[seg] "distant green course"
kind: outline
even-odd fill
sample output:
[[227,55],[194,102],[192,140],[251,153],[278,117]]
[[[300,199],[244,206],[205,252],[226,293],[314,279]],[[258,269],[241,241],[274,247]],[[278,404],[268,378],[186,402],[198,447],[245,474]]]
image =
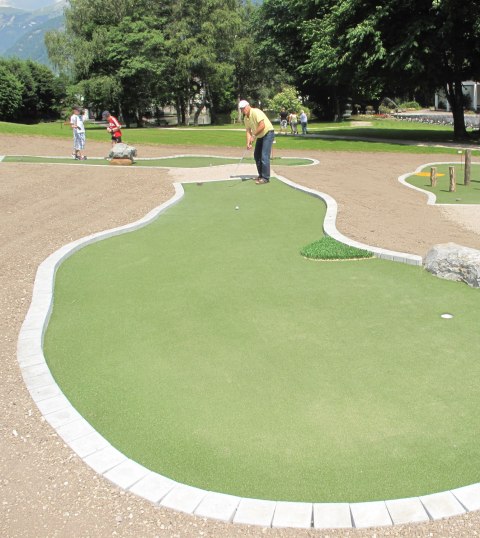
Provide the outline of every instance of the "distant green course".
[[[443,165],[434,165],[437,169],[437,183],[436,187],[431,187],[430,183],[430,172],[431,166],[424,167],[419,174],[413,174],[405,180],[412,185],[432,193],[436,195],[436,203],[443,204],[480,204],[480,165],[473,163],[471,169],[471,181],[469,186],[464,186],[464,165],[451,163]],[[456,191],[449,192],[450,179],[449,178],[449,167],[454,165],[456,178]]]
[[[430,154],[434,153],[455,154],[456,150],[452,148],[429,146],[428,144],[445,144],[453,142],[453,128],[449,126],[426,125],[371,117],[365,122],[351,121],[339,123],[313,122],[309,124],[309,135],[305,136],[280,135],[276,137],[275,150],[300,150],[415,153]],[[241,124],[219,126],[140,128],[123,129],[123,138],[125,142],[140,147],[144,145],[176,145],[243,148],[245,143],[245,133]],[[72,138],[70,127],[62,122],[42,123],[35,125],[24,125],[0,122],[0,134],[7,134],[19,136],[45,136],[59,138]],[[103,124],[86,123],[87,149],[90,140],[103,141],[108,149],[110,141]],[[352,140],[337,139],[341,136],[357,138]],[[479,151],[474,151],[473,155],[478,155]],[[273,126],[278,130],[278,125]]]
[[[165,158],[139,159],[135,161],[134,166],[153,167],[173,167],[194,168],[232,164],[236,164],[240,162],[240,158],[233,158],[205,156],[180,156]],[[6,156],[3,162],[15,162],[32,163],[55,164],[94,165],[108,165],[109,161],[105,159],[94,158],[83,161],[68,158],[25,156]],[[300,158],[279,157],[270,159],[272,164],[278,164],[284,166],[302,166],[312,164],[312,159]],[[245,158],[241,161],[245,164],[254,164],[253,158]]]
[[[261,187],[248,180],[185,185],[186,196],[147,227],[85,247],[68,258],[57,271],[53,313],[45,337],[45,356],[56,380],[77,410],[120,451],[147,467],[180,482],[210,490],[251,497],[295,501],[362,501],[417,496],[478,482],[480,407],[480,335],[478,331],[479,292],[465,285],[435,278],[421,268],[377,259],[354,262],[312,262],[300,256],[300,248],[320,238],[326,208],[320,200],[275,181]],[[445,311],[454,315],[450,320],[440,318]]]

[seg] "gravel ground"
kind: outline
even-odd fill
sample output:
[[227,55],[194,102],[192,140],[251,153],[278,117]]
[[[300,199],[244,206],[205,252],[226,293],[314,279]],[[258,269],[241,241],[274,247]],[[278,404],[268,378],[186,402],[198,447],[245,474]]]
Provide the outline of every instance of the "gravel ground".
[[[232,173],[255,174],[254,166],[248,165],[190,170],[167,170],[136,168],[17,164],[1,163],[0,169],[0,303],[3,314],[0,320],[1,347],[0,352],[0,494],[1,500],[0,537],[66,537],[235,537],[258,536],[281,537],[472,537],[480,534],[480,512],[424,524],[372,529],[326,530],[263,529],[258,527],[236,526],[189,516],[162,508],[120,490],[98,476],[73,453],[42,418],[23,383],[16,359],[16,342],[21,324],[29,305],[36,268],[53,251],[72,240],[137,219],[173,195],[172,180],[199,180],[226,177]],[[277,167],[276,172],[288,178],[332,195],[339,203],[338,229],[344,234],[365,243],[422,255],[435,243],[450,241],[480,249],[480,220],[477,208],[448,210],[426,205],[426,197],[400,185],[396,179],[399,175],[413,170],[421,163],[443,160],[440,156],[309,152],[308,156],[317,158],[321,165],[301,168]],[[70,141],[0,135],[0,154],[70,155]],[[200,153],[240,157],[244,149],[165,147],[139,147],[139,157]],[[108,151],[108,144],[88,143],[89,156],[104,156]],[[283,155],[308,155],[300,152],[284,152]]]

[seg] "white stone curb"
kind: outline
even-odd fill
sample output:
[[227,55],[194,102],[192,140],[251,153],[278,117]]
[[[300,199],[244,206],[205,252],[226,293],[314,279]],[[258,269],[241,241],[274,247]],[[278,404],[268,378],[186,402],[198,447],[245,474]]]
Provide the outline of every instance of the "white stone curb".
[[298,190],[311,194],[324,200],[327,206],[326,216],[324,222],[324,230],[325,234],[343,243],[360,249],[364,249],[374,253],[376,257],[388,260],[414,265],[422,265],[422,257],[417,255],[393,251],[373,246],[367,245],[351,239],[345,236],[338,231],[335,224],[338,211],[338,205],[334,198],[327,194],[298,184],[288,179],[276,174],[275,177],[286,184]]
[[[144,498],[157,505],[199,516],[230,522],[268,527],[323,528],[346,528],[376,526],[415,522],[452,516],[480,508],[480,483],[453,490],[417,498],[361,503],[309,503],[263,500],[238,497],[216,492],[211,492],[177,482],[151,471],[122,454],[105,439],[75,410],[56,383],[49,370],[43,354],[43,338],[51,313],[56,270],[62,262],[78,250],[97,241],[136,230],[146,225],[183,197],[183,187],[175,182],[175,193],[173,197],[134,223],[91,235],[60,248],[46,259],[38,268],[34,284],[31,304],[21,328],[17,344],[17,358],[26,385],[44,418],[85,463],[119,487]],[[279,178],[286,184],[324,199],[327,204],[326,233],[344,242],[373,251],[380,257],[413,264],[421,263],[421,258],[407,254],[393,252],[350,241],[336,231],[335,224],[337,206],[333,198],[323,193],[302,187],[289,180]]]

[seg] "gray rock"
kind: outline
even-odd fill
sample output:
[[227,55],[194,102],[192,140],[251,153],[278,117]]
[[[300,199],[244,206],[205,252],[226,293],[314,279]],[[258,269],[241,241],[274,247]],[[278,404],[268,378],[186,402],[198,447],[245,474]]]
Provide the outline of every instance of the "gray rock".
[[133,161],[137,155],[137,151],[135,147],[122,143],[118,143],[113,146],[107,158],[116,159],[129,159]]
[[450,280],[458,281],[462,281],[475,288],[480,287],[480,250],[478,250],[452,243],[438,244],[431,248],[427,254],[425,260],[425,269],[438,277]]

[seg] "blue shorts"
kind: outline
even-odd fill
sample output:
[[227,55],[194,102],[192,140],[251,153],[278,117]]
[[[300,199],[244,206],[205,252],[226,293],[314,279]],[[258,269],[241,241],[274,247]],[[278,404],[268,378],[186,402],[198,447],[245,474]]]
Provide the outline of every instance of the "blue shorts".
[[85,146],[85,141],[86,141],[84,132],[77,132],[77,130],[74,130],[74,149],[77,150],[83,150]]

